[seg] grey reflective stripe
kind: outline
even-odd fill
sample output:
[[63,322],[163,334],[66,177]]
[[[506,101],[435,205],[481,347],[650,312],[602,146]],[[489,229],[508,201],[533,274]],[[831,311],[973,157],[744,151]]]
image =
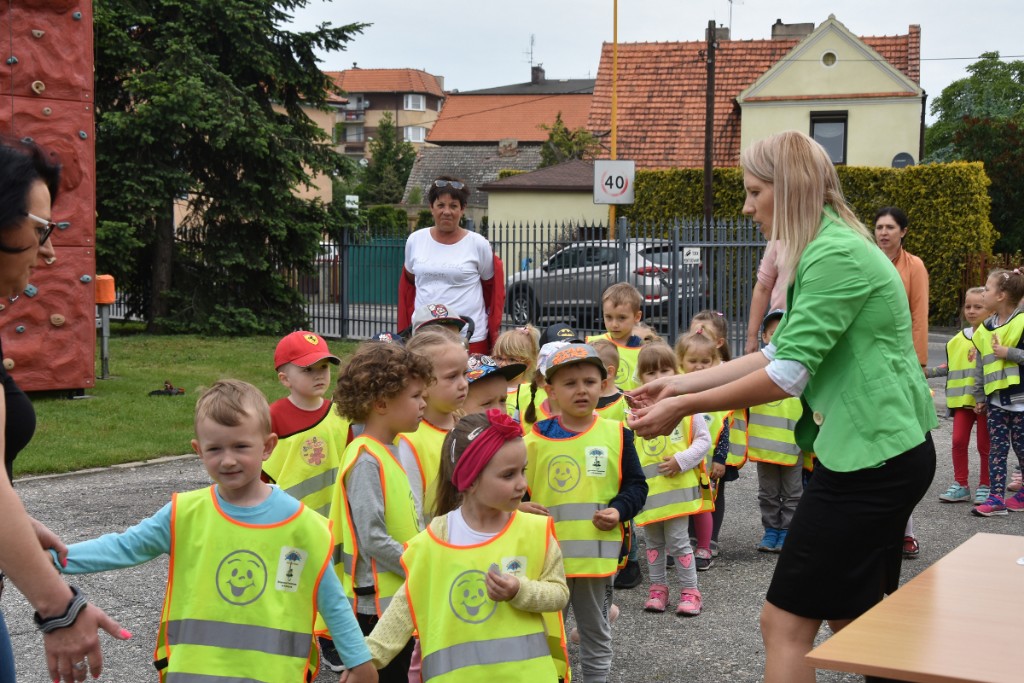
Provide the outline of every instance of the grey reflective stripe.
[[621,542],[590,540],[559,540],[559,544],[563,557],[581,559],[618,559]]
[[166,629],[169,645],[199,645],[238,650],[252,650],[274,655],[303,658],[308,658],[313,638],[309,632],[298,632],[253,625],[246,625],[217,621],[190,619],[168,621]]
[[314,511],[326,518],[329,517],[329,513],[331,505],[332,504],[328,503],[318,508]]
[[549,513],[555,522],[572,521],[587,521],[592,520],[594,514],[608,506],[591,503],[568,503],[548,507]]
[[788,455],[799,455],[801,451],[798,445],[794,443],[789,443],[781,441],[754,436],[748,437],[748,445],[750,449],[756,449],[761,451],[772,452]]
[[1013,377],[1019,377],[1019,365],[1015,364],[1012,364],[984,374],[984,383],[986,384],[1008,378]]
[[334,546],[333,556],[333,561],[336,566],[340,564],[343,565],[345,574],[351,575],[353,568],[353,555],[344,552],[340,543],[339,543]]
[[747,421],[742,418],[734,418],[733,423],[735,429],[742,431],[746,431],[747,425]]
[[165,683],[263,683],[262,679],[245,678],[234,676],[221,676],[205,674],[201,674],[177,672],[170,672],[165,675]]
[[973,369],[969,369],[965,370],[955,370],[947,372],[947,382],[952,381],[970,378],[974,372]]
[[642,468],[645,478],[650,479],[659,476],[658,467],[660,463],[655,463],[645,466]]
[[745,456],[747,448],[746,444],[735,441],[730,439],[729,449],[728,453],[739,456]]
[[982,364],[983,366],[991,363],[998,359],[996,357],[993,352],[993,354],[986,354],[982,356]]
[[338,472],[338,468],[332,468],[332,469],[305,480],[285,490],[290,495],[295,499],[300,500],[309,495],[320,491],[334,485],[337,480]]
[[948,387],[948,385],[945,393],[947,398],[955,397],[964,395],[973,394],[974,389],[973,385],[960,385],[962,386]]
[[768,415],[757,413],[751,414],[749,424],[752,426],[760,426],[784,429],[791,431],[795,429],[797,421],[781,416]]
[[461,668],[480,665],[490,665],[525,661],[531,659],[551,656],[544,633],[534,633],[529,635],[463,643],[435,651],[424,657],[422,661],[422,675],[425,682]]
[[675,489],[648,496],[645,503],[644,509],[648,510],[652,510],[674,504],[690,502],[701,499],[701,492],[699,487],[691,487],[693,488]]

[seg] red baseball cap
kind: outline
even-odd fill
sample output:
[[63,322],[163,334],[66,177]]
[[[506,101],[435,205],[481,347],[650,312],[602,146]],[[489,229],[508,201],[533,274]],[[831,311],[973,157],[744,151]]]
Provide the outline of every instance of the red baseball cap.
[[301,330],[290,333],[282,338],[275,349],[274,360],[275,368],[278,369],[285,364],[290,363],[300,367],[307,367],[325,359],[336,365],[340,364],[340,358],[331,354],[326,341],[319,335],[313,332]]

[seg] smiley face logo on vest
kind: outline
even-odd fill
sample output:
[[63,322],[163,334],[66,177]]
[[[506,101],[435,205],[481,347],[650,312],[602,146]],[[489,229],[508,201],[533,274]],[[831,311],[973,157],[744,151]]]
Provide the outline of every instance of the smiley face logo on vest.
[[254,552],[247,550],[236,550],[224,557],[217,569],[216,578],[217,591],[226,602],[239,606],[250,604],[260,598],[265,590],[267,582],[267,567],[262,558]]
[[450,608],[457,618],[471,624],[478,624],[487,621],[495,612],[497,605],[488,595],[486,585],[484,572],[476,570],[467,570],[458,575],[453,582],[449,594]]
[[625,384],[632,379],[633,374],[633,370],[628,361],[620,357],[620,363],[617,369],[614,383],[618,386]]
[[650,458],[657,458],[665,451],[668,438],[662,435],[651,438],[645,438],[641,440],[641,446],[644,455]]
[[580,480],[580,469],[578,463],[572,458],[566,455],[557,455],[548,463],[548,483],[551,488],[557,492],[564,493],[570,491],[576,487]]

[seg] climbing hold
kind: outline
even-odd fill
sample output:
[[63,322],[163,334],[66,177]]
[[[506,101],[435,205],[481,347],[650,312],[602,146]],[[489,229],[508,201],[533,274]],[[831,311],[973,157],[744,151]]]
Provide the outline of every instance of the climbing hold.
[[29,297],[34,297],[38,293],[38,289],[35,285],[31,284],[27,284],[24,290],[24,294]]
[[59,221],[61,222],[57,222],[57,228],[62,231],[67,229],[71,226],[70,222],[66,221]]
[[12,55],[6,60],[6,65],[16,65],[19,61],[16,56]]
[[37,39],[41,38],[45,35],[45,31],[38,29],[33,29],[31,32],[33,36]]
[[81,276],[80,279],[81,282],[86,283],[92,282],[92,278],[91,276],[86,274]]
[[88,138],[88,134],[83,130],[80,130],[78,133],[79,137],[84,140]]
[[73,21],[74,20],[79,22],[82,18],[82,13],[81,11],[77,11],[72,14]]
[[45,83],[39,80],[37,80],[32,82],[31,89],[35,94],[39,95],[43,93],[46,88]]
[[45,107],[41,110],[45,117],[46,116],[50,116],[52,113],[52,108],[50,107]]
[[56,327],[60,327],[64,325],[66,321],[65,315],[59,314],[54,314],[50,316],[50,321],[52,325]]
[[26,327],[23,325],[20,325],[16,326],[15,330],[18,334],[22,334],[26,331]]
[[3,358],[3,364],[4,368],[9,371],[14,369],[15,365],[15,361],[11,358]]

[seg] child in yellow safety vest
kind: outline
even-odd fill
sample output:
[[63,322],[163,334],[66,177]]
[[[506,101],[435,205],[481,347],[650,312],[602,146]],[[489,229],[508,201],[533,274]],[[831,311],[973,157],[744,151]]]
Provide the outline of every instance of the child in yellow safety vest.
[[[803,489],[803,454],[796,442],[795,429],[802,412],[800,398],[790,397],[778,401],[751,407],[748,412],[747,437],[747,456],[757,463],[758,487],[758,498],[764,533],[756,549],[762,552],[780,553]],[[766,314],[761,327],[761,340],[764,345],[769,343],[785,311],[777,309]]]
[[422,645],[422,681],[524,681],[553,683],[567,674],[567,659],[560,611],[570,597],[552,518],[516,511],[526,489],[525,471],[527,456],[519,424],[498,408],[465,416],[446,437],[437,485],[437,513],[425,531],[410,540],[402,559],[407,578],[367,640],[376,666],[384,666],[398,653],[415,629]]
[[398,442],[399,461],[405,470],[424,524],[433,516],[435,483],[439,469],[441,445],[448,431],[453,428],[467,395],[468,385],[465,375],[468,353],[462,339],[449,329],[438,325],[431,325],[421,330],[411,338],[406,347],[411,352],[431,362],[433,381],[424,393],[425,407],[422,419],[414,432],[400,435]]
[[276,445],[266,399],[255,386],[236,380],[218,380],[196,403],[193,447],[215,484],[205,489],[174,494],[172,501],[151,517],[124,531],[69,546],[66,565],[57,567],[65,573],[90,573],[139,565],[163,554],[169,555],[169,572],[154,661],[161,680],[257,680],[303,683],[317,677],[319,657],[314,640],[314,621],[318,610],[331,631],[349,681],[377,681],[377,677],[350,606],[332,566],[332,532],[326,519],[283,491],[260,480],[261,467]]
[[[404,545],[421,530],[421,518],[406,473],[399,461],[395,441],[398,434],[416,432],[426,406],[423,394],[434,380],[430,361],[396,344],[366,341],[359,346],[339,375],[334,400],[343,415],[366,426],[363,431],[346,449],[330,517],[338,532],[335,550],[336,571],[340,574],[346,594],[353,602],[357,620],[364,635],[369,633],[405,579],[401,558]],[[379,672],[380,682],[406,683],[414,642],[410,639],[389,665]]]
[[544,366],[547,393],[557,403],[560,415],[537,422],[525,438],[528,454],[527,483],[531,501],[545,507],[555,522],[555,532],[561,546],[570,593],[569,604],[575,616],[580,638],[580,661],[584,680],[607,680],[612,663],[612,641],[609,617],[612,593],[612,576],[616,573],[623,536],[622,523],[631,519],[642,509],[648,488],[634,448],[632,432],[618,423],[593,414],[607,371],[597,352],[587,344],[571,343],[555,352]]
[[972,340],[975,332],[984,319],[991,314],[983,305],[984,287],[974,287],[966,291],[962,312],[963,320],[969,324],[946,343],[946,363],[935,368],[926,368],[925,373],[927,378],[945,377],[945,395],[948,414],[953,419],[952,454],[954,481],[945,492],[938,496],[941,501],[951,503],[972,501],[969,483],[968,450],[972,428],[977,422],[976,443],[980,459],[979,482],[973,498],[974,504],[983,504],[990,494],[988,464],[990,448],[988,430],[985,416],[975,413],[974,373],[977,351]]
[[[694,616],[701,614],[702,596],[697,585],[697,572],[688,532],[688,517],[714,508],[705,462],[711,450],[711,436],[702,413],[685,418],[668,437],[636,438],[637,453],[649,488],[644,508],[634,521],[646,531],[646,552],[651,586],[644,610],[652,612],[666,612],[669,593],[666,568],[666,553],[675,557],[676,572],[682,587],[676,611],[677,615]],[[675,353],[666,343],[652,343],[642,347],[637,362],[637,372],[642,383],[646,384],[658,378],[678,375]]]
[[987,412],[987,424],[990,437],[989,469],[990,493],[987,500],[970,511],[975,515],[985,517],[1006,515],[1008,510],[1024,512],[1024,491],[1019,491],[1011,497],[1006,497],[1007,473],[1007,457],[1012,442],[1019,463],[1024,465],[1024,385],[1021,381],[1020,367],[1024,360],[1024,310],[1018,305],[1024,294],[1024,276],[1019,269],[1010,270],[996,269],[989,274],[982,296],[982,304],[994,314],[975,330],[972,340],[977,350],[974,393],[977,413]]
[[540,331],[531,325],[524,326],[505,331],[498,336],[491,351],[491,355],[500,365],[513,364],[526,364],[526,370],[519,376],[509,380],[505,405],[507,413],[515,419],[519,419],[521,397],[524,404],[528,399],[531,380],[536,370],[539,347]]

